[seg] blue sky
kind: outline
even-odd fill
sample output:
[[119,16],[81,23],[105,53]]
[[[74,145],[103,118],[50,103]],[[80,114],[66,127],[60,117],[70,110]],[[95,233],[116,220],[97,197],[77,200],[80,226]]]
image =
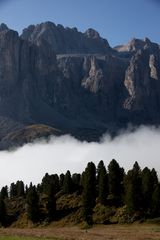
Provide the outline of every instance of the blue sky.
[[84,31],[88,28],[91,27],[95,29],[100,33],[102,37],[106,38],[112,46],[128,42],[132,38],[143,38],[147,37],[156,42],[160,43],[160,0],[0,0],[0,22],[5,22],[9,27],[18,31],[21,33],[22,29],[31,24],[35,24],[47,21],[52,21],[57,24],[59,23],[65,26],[73,27],[77,27],[79,31]]

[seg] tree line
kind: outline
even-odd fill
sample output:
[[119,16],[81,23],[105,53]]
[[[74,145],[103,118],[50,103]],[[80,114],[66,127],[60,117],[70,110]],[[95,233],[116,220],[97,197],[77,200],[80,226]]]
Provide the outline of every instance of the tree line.
[[22,198],[25,203],[25,209],[28,219],[35,223],[46,220],[50,222],[58,219],[57,204],[56,205],[58,195],[66,195],[77,193],[81,198],[81,208],[83,220],[89,225],[93,225],[93,216],[94,208],[97,203],[106,206],[114,206],[117,208],[125,205],[128,214],[133,214],[139,211],[144,218],[152,218],[160,216],[160,184],[158,180],[157,173],[154,168],[151,171],[147,166],[142,170],[137,162],[134,163],[133,168],[126,173],[122,167],[120,167],[117,161],[113,159],[109,164],[107,168],[102,160],[99,163],[97,168],[93,162],[89,162],[82,174],[77,173],[71,174],[69,170],[64,174],[63,173],[59,175],[46,173],[41,182],[41,183],[36,186],[31,183],[29,186],[25,185],[22,180],[15,183],[11,183],[10,187],[2,187],[0,194],[0,223],[3,225],[7,225],[8,208],[7,204],[8,198],[10,201],[14,200],[18,201]]

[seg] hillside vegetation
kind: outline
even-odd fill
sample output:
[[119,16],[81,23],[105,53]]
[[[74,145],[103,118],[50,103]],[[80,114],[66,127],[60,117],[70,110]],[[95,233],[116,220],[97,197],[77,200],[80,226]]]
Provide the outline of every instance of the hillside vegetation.
[[41,182],[36,186],[30,183],[29,187],[19,180],[15,183],[11,183],[10,187],[5,186],[1,189],[0,196],[0,222],[2,226],[22,227],[45,226],[52,224],[57,224],[61,226],[68,225],[79,224],[84,228],[88,227],[94,224],[130,223],[137,221],[143,222],[146,221],[160,223],[160,184],[155,169],[150,170],[146,167],[142,170],[136,161],[133,168],[126,173],[122,167],[120,167],[116,160],[113,159],[106,168],[103,161],[101,160],[96,168],[94,162],[89,162],[87,166],[82,174],[77,173],[71,174],[69,170],[64,174],[63,173],[59,175],[46,173]]

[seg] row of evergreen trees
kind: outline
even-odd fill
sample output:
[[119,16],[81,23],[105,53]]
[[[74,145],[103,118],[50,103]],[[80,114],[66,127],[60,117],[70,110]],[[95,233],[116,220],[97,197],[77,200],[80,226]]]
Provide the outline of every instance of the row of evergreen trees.
[[26,203],[26,209],[28,218],[34,222],[40,221],[42,217],[40,206],[40,199],[45,198],[45,217],[48,221],[52,221],[57,218],[56,203],[57,193],[66,194],[71,194],[75,192],[81,196],[82,202],[82,206],[83,218],[88,224],[92,224],[93,220],[92,221],[93,210],[97,202],[98,203],[108,206],[113,206],[118,207],[126,205],[128,213],[132,214],[138,211],[141,212],[144,217],[151,217],[160,216],[160,186],[155,168],[151,170],[145,167],[142,171],[136,161],[132,169],[125,173],[124,169],[120,167],[114,158],[109,164],[107,170],[103,161],[100,161],[96,169],[94,162],[89,162],[83,173],[81,174],[76,173],[72,175],[69,170],[66,173],[59,176],[55,174],[50,175],[46,173],[42,180],[42,182],[34,187],[31,182],[29,187],[24,185],[23,181],[19,181],[11,184],[10,189],[6,186],[1,189],[0,196],[0,222],[5,225],[6,214],[7,216],[5,203],[7,199],[14,199],[23,198]]

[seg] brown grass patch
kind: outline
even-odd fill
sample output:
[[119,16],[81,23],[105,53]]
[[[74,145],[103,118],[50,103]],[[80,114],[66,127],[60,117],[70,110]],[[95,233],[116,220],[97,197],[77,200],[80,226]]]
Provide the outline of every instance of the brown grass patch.
[[35,237],[39,237],[40,239],[47,238],[51,238],[56,237],[61,239],[70,240],[159,240],[160,238],[160,225],[142,224],[132,224],[130,225],[115,225],[99,226],[95,226],[92,228],[87,230],[81,229],[82,228],[76,226],[68,227],[60,227],[34,228],[22,229],[12,228],[0,229],[0,236],[8,235],[13,236],[21,236],[28,237],[26,236]]

